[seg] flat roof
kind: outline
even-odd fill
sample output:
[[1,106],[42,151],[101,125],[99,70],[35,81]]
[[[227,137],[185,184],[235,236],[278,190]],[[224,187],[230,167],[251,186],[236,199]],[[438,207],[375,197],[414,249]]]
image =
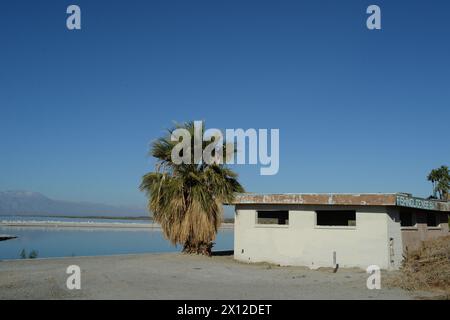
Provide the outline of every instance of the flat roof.
[[360,206],[392,206],[413,208],[425,210],[441,211],[450,212],[450,202],[432,199],[426,199],[413,196],[407,193],[362,193],[358,194],[322,193],[295,193],[275,194],[243,193],[236,196],[233,204],[278,204],[317,205],[337,205]]

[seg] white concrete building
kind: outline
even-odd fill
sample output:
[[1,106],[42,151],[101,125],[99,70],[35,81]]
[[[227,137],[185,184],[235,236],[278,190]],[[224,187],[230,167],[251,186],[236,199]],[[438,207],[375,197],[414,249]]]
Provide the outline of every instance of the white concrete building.
[[235,213],[234,256],[236,260],[247,262],[267,262],[287,266],[307,266],[311,268],[328,267],[355,267],[366,268],[370,265],[377,265],[383,269],[397,269],[401,264],[403,251],[417,246],[424,240],[449,234],[448,223],[449,203],[412,197],[408,194],[274,194],[270,195],[252,194],[241,194],[235,199]]

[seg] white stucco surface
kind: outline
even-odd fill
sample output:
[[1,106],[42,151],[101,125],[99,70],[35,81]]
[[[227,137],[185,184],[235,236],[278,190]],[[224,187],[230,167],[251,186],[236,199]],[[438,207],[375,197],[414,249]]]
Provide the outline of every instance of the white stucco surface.
[[[370,265],[377,265],[383,269],[397,269],[401,262],[402,248],[400,229],[398,222],[395,222],[395,213],[389,213],[388,207],[338,206],[284,205],[236,205],[234,253],[235,259],[244,262],[266,262],[288,266],[306,266],[314,269],[321,267],[334,267],[333,260],[334,252],[336,256],[336,261],[340,267],[353,267],[366,268]],[[316,225],[316,210],[356,210],[356,227],[325,227]],[[256,220],[258,209],[265,210],[289,210],[289,225],[257,225]],[[394,238],[391,251],[390,238]]]

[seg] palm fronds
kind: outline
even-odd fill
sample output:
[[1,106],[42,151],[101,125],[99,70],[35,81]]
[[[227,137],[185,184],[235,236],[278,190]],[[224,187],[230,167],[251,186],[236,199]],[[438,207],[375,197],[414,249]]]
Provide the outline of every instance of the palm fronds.
[[167,135],[156,140],[151,146],[151,155],[157,159],[156,171],[148,173],[143,176],[140,189],[146,193],[149,199],[148,208],[153,214],[154,220],[161,225],[165,237],[174,245],[181,244],[184,252],[209,254],[212,245],[222,220],[223,203],[232,201],[236,193],[245,191],[237,179],[237,174],[222,164],[208,164],[204,163],[190,164],[176,164],[171,161],[171,153],[177,142],[171,141],[170,134],[177,128],[183,128],[190,131],[193,145],[194,129],[194,122],[187,122],[168,131]]

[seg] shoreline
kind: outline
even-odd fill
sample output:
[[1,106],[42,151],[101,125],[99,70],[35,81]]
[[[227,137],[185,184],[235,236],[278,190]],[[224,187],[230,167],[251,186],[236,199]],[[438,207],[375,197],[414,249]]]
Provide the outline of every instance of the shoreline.
[[[160,225],[156,223],[137,223],[129,222],[131,223],[119,222],[82,222],[60,221],[0,221],[0,227],[28,227],[61,228],[111,228],[130,229],[128,228],[137,229],[161,229]],[[219,229],[234,229],[234,224],[230,223],[222,223]]]

